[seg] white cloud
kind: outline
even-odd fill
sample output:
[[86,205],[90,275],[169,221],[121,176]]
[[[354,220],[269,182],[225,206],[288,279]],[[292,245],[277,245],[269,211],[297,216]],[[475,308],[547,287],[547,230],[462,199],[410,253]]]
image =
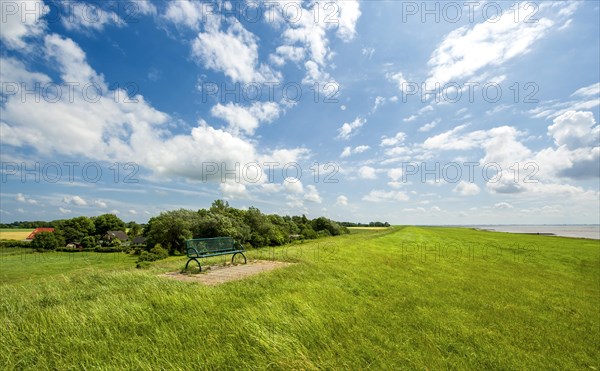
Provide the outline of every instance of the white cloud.
[[6,47],[13,49],[31,50],[32,45],[27,42],[27,39],[36,37],[41,35],[46,31],[47,23],[43,18],[51,10],[46,6],[42,0],[23,0],[13,2],[7,1],[3,1],[1,5],[2,9],[2,32],[0,32],[0,39],[4,42]]
[[304,195],[304,199],[310,202],[317,203],[321,204],[322,200],[318,192],[318,191],[314,185],[310,185],[306,186],[306,192]]
[[358,176],[362,179],[376,179],[377,177],[376,173],[376,169],[373,168],[369,166],[362,166],[358,171]]
[[361,15],[360,6],[359,1],[355,0],[344,0],[337,2],[339,9],[339,25],[336,34],[342,41],[347,42],[353,40],[356,35],[356,24]]
[[192,55],[197,58],[203,63],[205,67],[217,71],[222,72],[234,82],[250,83],[263,82],[267,81],[272,82],[279,81],[280,76],[265,65],[258,65],[258,50],[257,39],[255,35],[247,30],[238,22],[234,22],[229,27],[227,32],[212,29],[199,33],[197,37],[192,44]]
[[64,14],[60,16],[63,26],[68,30],[84,31],[89,30],[101,31],[108,25],[114,25],[120,27],[124,26],[125,22],[120,18],[118,14],[110,10],[101,7],[97,4],[68,1],[62,3]]
[[417,130],[421,132],[426,132],[431,130],[431,129],[435,128],[440,121],[439,119],[438,119],[424,125]]
[[300,194],[304,193],[304,189],[301,181],[295,178],[286,178],[283,183],[284,188],[288,193],[295,194]]
[[414,121],[419,117],[416,115],[412,115],[403,119],[404,122],[410,122]]
[[600,93],[600,82],[598,83],[592,84],[586,87],[581,88],[576,91],[571,95],[573,96],[580,96],[585,97],[592,96],[597,97]]
[[100,208],[105,208],[107,207],[107,203],[103,201],[97,200],[95,200],[94,203],[94,205]]
[[77,196],[64,196],[62,202],[64,203],[73,205],[78,206],[85,206],[88,204],[87,203],[82,197],[75,195]]
[[136,210],[132,209],[128,210],[128,213],[132,215],[136,215],[138,214]]
[[272,63],[278,66],[283,66],[287,61],[291,61],[297,63],[301,62],[305,57],[305,49],[301,47],[297,47],[288,45],[283,45],[276,48],[275,54],[270,54],[269,58]]
[[495,203],[494,207],[498,209],[512,209],[513,207],[512,205],[506,202]]
[[384,105],[387,99],[381,96],[377,96],[375,100],[374,105],[370,113],[373,114],[378,110],[378,108]]
[[363,200],[371,202],[397,201],[406,201],[410,199],[404,192],[398,191],[372,190],[370,193],[363,197]]
[[231,199],[236,198],[240,198],[247,197],[247,189],[245,185],[238,182],[230,181],[220,183],[219,188],[225,198]]
[[477,185],[477,184],[461,180],[457,186],[452,191],[462,196],[469,196],[476,195],[480,193],[480,189]]
[[[195,30],[199,29],[202,19],[203,11],[201,2],[187,0],[169,1],[164,17],[168,20],[178,25],[183,25]],[[215,17],[206,17],[210,19]]]
[[268,123],[278,118],[280,113],[280,109],[276,102],[256,102],[247,108],[241,105],[229,102],[225,105],[219,103],[211,109],[211,114],[215,117],[222,119],[228,123],[230,131],[236,134],[242,131],[250,135],[254,134],[254,131],[259,127],[260,123]]
[[60,207],[58,209],[60,213],[64,214],[68,214],[72,212],[71,210]]
[[555,119],[553,125],[548,127],[548,134],[554,138],[556,145],[560,146],[564,145],[570,149],[576,149],[582,147],[591,147],[597,145],[600,132],[600,127],[596,126],[596,122],[592,112],[568,111]]
[[345,147],[341,155],[340,156],[341,158],[345,158],[350,156],[353,154],[359,154],[364,152],[370,149],[370,146],[366,145],[360,145],[352,149],[351,145],[350,147]]
[[395,73],[386,73],[385,77],[386,77],[388,81],[396,83],[397,86],[400,91],[404,91],[403,90],[407,81],[404,76],[401,72],[397,72]]
[[[526,1],[518,4],[520,18],[519,22],[515,22],[515,8],[506,9],[500,18],[496,22],[484,21],[471,27],[463,26],[449,33],[434,51],[428,63],[432,68],[427,80],[428,86],[432,86],[436,83],[443,85],[451,81],[461,80],[474,75],[486,67],[494,68],[501,65],[505,62],[529,52],[534,44],[546,35],[551,28],[563,17],[554,10],[537,14],[537,22],[526,22],[523,15],[532,13]],[[558,6],[569,6],[566,2]],[[547,17],[540,16],[546,12]]]
[[382,142],[381,140],[380,146],[394,146],[400,144],[404,142],[407,136],[406,133],[402,132],[398,132],[394,137],[385,137],[387,136],[382,137]]
[[375,48],[369,47],[362,49],[362,54],[368,58],[369,59],[371,59],[375,51]]
[[402,176],[403,174],[403,172],[402,168],[391,168],[393,169],[389,169],[387,173],[390,178],[394,181],[398,181]]
[[342,195],[341,195],[337,197],[336,201],[336,205],[345,206],[349,205],[348,204],[348,198],[346,196]]
[[26,198],[22,193],[18,193],[15,197],[15,200],[18,202],[32,204],[37,204],[39,203],[35,200],[30,198]]
[[360,117],[357,117],[355,120],[350,123],[345,123],[338,129],[338,133],[339,133],[337,138],[345,140],[349,139],[350,137],[354,135],[356,130],[363,126],[366,122],[367,120]]

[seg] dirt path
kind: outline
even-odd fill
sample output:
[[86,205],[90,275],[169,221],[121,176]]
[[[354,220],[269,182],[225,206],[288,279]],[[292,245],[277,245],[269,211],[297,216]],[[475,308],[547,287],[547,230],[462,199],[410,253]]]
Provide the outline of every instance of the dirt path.
[[217,266],[203,267],[202,273],[196,274],[187,274],[179,272],[171,272],[159,275],[161,277],[191,282],[197,282],[209,285],[216,285],[231,281],[240,280],[247,277],[285,267],[292,265],[292,263],[281,262],[277,261],[267,261],[258,260],[234,266]]

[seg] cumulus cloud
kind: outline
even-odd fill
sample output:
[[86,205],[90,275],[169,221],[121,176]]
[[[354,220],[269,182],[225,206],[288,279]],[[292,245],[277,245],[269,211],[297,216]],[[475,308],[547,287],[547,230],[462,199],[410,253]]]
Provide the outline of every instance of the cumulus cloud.
[[71,210],[65,208],[59,207],[58,209],[60,213],[64,214],[68,214],[72,212]]
[[600,133],[600,126],[597,126],[592,112],[586,112],[568,111],[555,119],[553,125],[548,127],[548,134],[553,137],[557,146],[565,146],[570,149],[575,149],[583,147],[592,147],[598,145],[598,141]]
[[461,180],[458,184],[452,191],[462,196],[469,196],[476,195],[480,193],[480,189],[477,185],[477,184]]
[[254,134],[254,131],[259,127],[260,123],[267,123],[271,122],[279,117],[280,111],[278,104],[274,102],[256,102],[250,106],[246,107],[238,104],[229,102],[225,105],[219,103],[211,109],[211,114],[216,117],[222,119],[228,123],[229,130],[236,134],[242,131],[250,135]]
[[[61,3],[63,8],[63,15],[60,17],[63,25],[67,30],[76,31],[87,31],[87,30],[102,31],[107,25],[114,25],[120,27],[124,26],[125,23],[118,14],[108,9],[102,8],[99,4],[68,1]],[[140,9],[139,4],[137,9]]]
[[42,0],[22,0],[24,1],[7,2],[2,2],[2,32],[0,32],[0,38],[5,44],[5,46],[11,49],[31,50],[32,45],[27,42],[28,39],[40,36],[44,33],[47,27],[47,23],[44,17],[49,13],[50,9]]
[[341,195],[337,197],[336,201],[336,205],[345,206],[349,205],[348,204],[348,198],[346,196],[342,195]]
[[105,208],[107,207],[107,203],[103,201],[99,200],[95,200],[94,203],[94,205],[100,208]]
[[361,145],[354,148],[353,149],[350,145],[349,147],[345,147],[341,155],[340,156],[341,158],[345,158],[350,156],[353,154],[359,154],[364,152],[370,149],[370,146],[366,145]]
[[[223,162],[228,170],[235,168],[235,164],[263,161],[295,162],[308,154],[308,150],[301,148],[284,148],[256,150],[256,142],[239,137],[235,131],[251,133],[260,122],[269,122],[277,117],[279,110],[275,103],[259,103],[238,110],[236,106],[221,105],[214,109],[215,114],[224,118],[229,124],[228,129],[216,129],[201,119],[190,131],[174,134],[170,131],[172,119],[166,114],[155,109],[140,95],[129,97],[124,90],[110,90],[102,75],[97,73],[87,62],[86,54],[73,40],[53,34],[45,37],[43,52],[60,74],[60,81],[55,81],[46,75],[28,70],[24,64],[13,59],[3,59],[2,81],[23,81],[46,83],[76,82],[80,84],[73,88],[73,100],[69,101],[69,94],[63,94],[63,99],[53,102],[43,99],[36,103],[34,99],[21,100],[18,94],[7,96],[0,109],[2,140],[3,145],[18,147],[31,146],[41,154],[59,154],[101,161],[113,161],[128,162],[134,160],[141,166],[151,170],[154,175],[166,178],[173,176],[201,180],[220,179]],[[90,83],[101,88],[102,92],[95,102],[85,98],[82,87]],[[205,163],[218,163],[217,171],[206,172]],[[249,116],[248,121],[243,119],[246,112]]]
[[512,205],[506,202],[500,202],[498,203],[497,203],[493,206],[497,209],[512,209],[513,207]]
[[393,137],[385,137],[387,136],[382,137],[382,142],[381,140],[380,146],[394,146],[400,144],[404,142],[407,136],[404,132],[399,132]]
[[550,9],[546,7],[536,17],[538,22],[525,22],[524,15],[531,14],[531,9],[526,2],[518,3],[519,21],[515,22],[515,8],[507,9],[496,22],[484,21],[471,27],[463,26],[449,33],[437,47],[428,62],[431,69],[427,82],[428,86],[432,86],[436,83],[443,85],[451,81],[462,80],[472,76],[487,67],[497,67],[512,59],[528,53],[536,42],[546,36],[548,32],[557,22],[569,15],[572,11],[560,13],[560,10],[570,6],[566,1],[556,5],[559,9]]
[[358,172],[358,176],[362,179],[376,179],[377,177],[376,173],[376,169],[373,168],[369,166],[363,166],[359,168]]
[[344,123],[338,130],[338,139],[346,140],[355,135],[357,130],[365,124],[367,120],[360,117],[357,117],[355,120],[349,123]]
[[192,44],[192,55],[196,58],[207,68],[223,73],[230,78],[234,82],[248,83],[253,82],[274,82],[280,80],[280,75],[272,70],[266,65],[258,63],[258,50],[257,39],[255,35],[247,30],[238,22],[233,22],[225,32],[217,29],[210,29],[205,32],[200,32]]
[[78,206],[85,206],[88,204],[87,203],[82,197],[75,195],[77,196],[64,196],[62,202],[68,204]]
[[310,202],[317,203],[321,203],[322,201],[321,197],[317,189],[314,185],[310,185],[306,186],[306,191],[304,195],[304,199]]

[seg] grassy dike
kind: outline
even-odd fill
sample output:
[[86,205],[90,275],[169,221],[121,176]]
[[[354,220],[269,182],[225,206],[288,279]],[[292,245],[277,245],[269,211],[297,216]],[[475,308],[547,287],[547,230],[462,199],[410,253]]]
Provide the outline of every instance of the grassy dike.
[[123,254],[71,253],[24,254],[13,250],[2,252],[0,263],[0,347],[0,369],[8,369],[308,369],[367,369],[600,369],[600,241],[488,232],[454,228],[397,227],[386,230],[358,230],[349,235],[248,253],[251,258],[284,260],[298,263],[286,268],[213,287],[157,277],[161,273],[178,270],[186,263],[183,257],[173,257],[155,264],[148,270],[136,270],[133,258]]

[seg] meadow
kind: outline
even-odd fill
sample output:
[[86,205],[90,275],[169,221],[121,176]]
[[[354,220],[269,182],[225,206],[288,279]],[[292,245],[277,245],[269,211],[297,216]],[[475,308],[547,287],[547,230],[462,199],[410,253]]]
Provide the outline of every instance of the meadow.
[[[271,259],[298,263],[282,269],[215,286],[165,279],[157,275],[184,267],[185,257],[172,257],[155,263],[147,270],[135,269],[135,257],[120,253],[33,253],[25,249],[4,249],[0,257],[0,346],[0,368],[5,369],[337,369],[599,369],[600,352],[600,241],[489,232],[458,228],[396,227],[383,230],[354,229],[351,234],[249,252],[249,259]],[[211,263],[223,263],[229,257],[216,257]]]

